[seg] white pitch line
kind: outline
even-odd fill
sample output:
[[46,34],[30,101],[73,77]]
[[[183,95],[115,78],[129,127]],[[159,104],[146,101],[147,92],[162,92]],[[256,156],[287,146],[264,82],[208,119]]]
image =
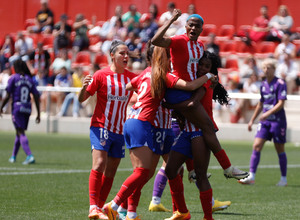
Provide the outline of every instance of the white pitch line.
[[[14,172],[0,172],[0,176],[9,175],[13,176],[14,175],[28,175],[47,174],[60,174],[67,173],[65,174],[78,173],[87,173],[91,171],[89,170],[59,170],[47,169],[21,168],[0,167],[0,170],[14,170]],[[279,165],[261,165],[260,164],[259,169],[264,169],[279,168]],[[134,170],[131,168],[120,168],[119,167],[118,172],[128,172]],[[288,168],[300,168],[300,164],[290,164],[292,165],[288,165]],[[219,166],[210,166],[209,169],[221,169],[221,167]],[[245,169],[249,168],[249,166],[237,166],[240,168]]]

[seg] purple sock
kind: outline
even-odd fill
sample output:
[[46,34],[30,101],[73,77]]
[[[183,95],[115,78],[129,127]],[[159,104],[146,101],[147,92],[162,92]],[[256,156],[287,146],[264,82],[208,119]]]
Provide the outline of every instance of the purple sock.
[[257,168],[260,161],[260,152],[253,150],[250,160],[250,172],[255,173],[256,173]]
[[20,142],[26,155],[28,156],[32,154],[29,146],[28,140],[25,134],[23,135],[22,133],[20,136]]
[[284,178],[287,174],[287,159],[286,154],[287,153],[283,152],[279,154],[278,153],[280,168],[281,172],[281,176],[284,176]]
[[165,173],[165,170],[164,169],[160,169],[157,174],[155,178],[153,190],[153,192],[152,196],[161,197],[166,185],[167,181],[167,177]]
[[12,154],[12,156],[16,157],[18,153],[20,146],[20,139],[18,135],[16,135],[14,146]]

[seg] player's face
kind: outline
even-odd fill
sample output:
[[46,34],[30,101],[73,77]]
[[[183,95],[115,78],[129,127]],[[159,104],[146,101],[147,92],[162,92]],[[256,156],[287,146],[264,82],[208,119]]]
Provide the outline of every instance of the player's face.
[[190,40],[197,40],[203,29],[202,28],[202,23],[200,19],[195,17],[191,17],[187,22],[185,27],[186,29],[187,36],[188,36]]
[[112,57],[113,61],[115,64],[117,66],[125,68],[127,65],[129,57],[128,54],[128,47],[125,45],[119,45],[116,50],[114,54],[112,54]]
[[210,72],[212,65],[212,63],[210,59],[204,58],[200,60],[198,66],[198,73],[200,76],[205,75],[205,74]]
[[271,78],[274,77],[275,73],[275,69],[272,65],[268,64],[264,65],[263,65],[262,69],[264,73],[264,74],[267,78]]

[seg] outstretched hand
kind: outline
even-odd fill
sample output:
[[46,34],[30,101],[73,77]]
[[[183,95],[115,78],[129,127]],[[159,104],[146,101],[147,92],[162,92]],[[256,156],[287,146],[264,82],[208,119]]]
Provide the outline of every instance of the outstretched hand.
[[173,14],[173,21],[175,21],[180,17],[182,13],[180,9],[174,9]]

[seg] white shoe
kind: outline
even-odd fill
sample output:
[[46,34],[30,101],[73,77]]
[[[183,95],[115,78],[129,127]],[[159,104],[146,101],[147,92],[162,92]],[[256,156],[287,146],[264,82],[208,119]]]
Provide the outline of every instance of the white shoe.
[[285,180],[281,180],[275,185],[277,186],[281,186],[282,187],[287,186],[287,181]]
[[247,185],[254,185],[255,181],[256,180],[252,177],[248,176],[248,177],[237,181],[239,182],[239,183]]
[[234,178],[238,180],[243,179],[249,176],[249,173],[241,170],[233,166],[231,166],[225,170],[224,171],[224,176],[227,178]]

